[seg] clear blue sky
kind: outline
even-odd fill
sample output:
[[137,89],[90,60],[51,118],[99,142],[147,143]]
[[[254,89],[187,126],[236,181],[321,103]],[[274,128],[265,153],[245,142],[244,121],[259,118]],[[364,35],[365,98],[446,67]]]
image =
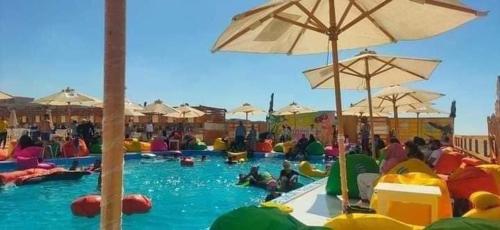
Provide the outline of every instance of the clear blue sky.
[[[325,90],[311,90],[301,72],[306,69],[325,64],[326,54],[297,56],[219,53],[213,54],[209,51],[218,36],[230,22],[232,16],[264,2],[264,0],[191,0],[129,0],[127,4],[127,97],[137,102],[150,101],[159,98],[171,105],[177,105],[185,102],[219,107],[232,108],[246,101],[267,110],[270,93],[275,92],[275,107],[281,107],[294,100],[318,110],[329,110],[333,108],[333,92]],[[103,59],[103,0],[0,0],[0,90],[16,95],[34,97],[44,96],[69,86],[93,96],[102,97]],[[373,48],[380,53],[443,59],[442,63],[429,81],[416,83],[409,86],[442,92],[448,95],[437,102],[437,107],[449,112],[450,102],[456,98],[458,111],[456,129],[458,133],[471,134],[484,134],[486,130],[486,116],[494,111],[496,76],[500,74],[500,2],[488,0],[467,0],[468,4],[478,9],[490,11],[489,15],[450,32],[431,39],[389,45]],[[343,107],[364,98],[364,92],[343,91]],[[350,57],[360,50],[342,51],[341,58]]]

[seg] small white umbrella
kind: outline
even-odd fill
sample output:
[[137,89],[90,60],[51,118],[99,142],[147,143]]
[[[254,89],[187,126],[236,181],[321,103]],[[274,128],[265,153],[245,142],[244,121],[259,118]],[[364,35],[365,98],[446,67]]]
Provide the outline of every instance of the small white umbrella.
[[179,111],[165,104],[160,100],[155,100],[154,103],[147,105],[141,112],[145,114],[153,114],[162,115],[170,113],[175,113]]
[[[398,107],[407,105],[418,104],[426,103],[441,97],[445,95],[443,94],[429,91],[412,89],[404,87],[397,85],[393,86],[387,87],[376,93],[372,98],[372,103],[373,107],[377,108],[383,108],[392,107],[394,115],[395,121],[395,129],[397,134],[399,130],[398,117]],[[368,99],[364,99],[354,105],[357,106],[362,106],[369,107]]]
[[302,106],[295,102],[293,102],[287,106],[282,108],[275,112],[274,111],[274,115],[284,116],[285,115],[293,115],[294,119],[294,128],[296,128],[296,115],[298,114],[307,113],[311,113],[316,111],[314,110],[304,106]]
[[176,108],[177,112],[174,112],[165,114],[165,116],[169,117],[178,118],[195,118],[204,116],[205,114],[204,112],[194,108],[190,107],[189,104],[185,103]]
[[244,113],[246,117],[246,120],[248,120],[248,115],[251,114],[255,115],[256,114],[260,114],[265,112],[263,110],[248,103],[244,103],[243,105],[236,108],[230,111],[229,113],[236,114],[240,113]]

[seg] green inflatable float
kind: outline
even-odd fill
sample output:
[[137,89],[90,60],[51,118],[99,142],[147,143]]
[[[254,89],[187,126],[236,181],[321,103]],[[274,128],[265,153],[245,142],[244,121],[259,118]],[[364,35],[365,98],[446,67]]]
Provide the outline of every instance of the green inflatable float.
[[[357,175],[364,173],[379,173],[379,168],[376,162],[370,157],[364,154],[355,154],[351,155],[346,155],[347,181],[348,190],[348,194],[350,198],[359,198],[359,192],[357,184]],[[340,171],[339,161],[336,161],[331,168],[330,175],[328,179],[326,188],[327,194],[335,196],[341,194]]]
[[207,145],[203,142],[200,141],[195,144],[190,145],[189,149],[192,150],[205,150],[207,149]]
[[309,155],[313,155],[318,156],[324,155],[325,152],[324,147],[319,141],[316,141],[311,143],[306,147],[306,151]]
[[220,216],[212,223],[211,230],[236,230],[234,229],[243,230],[300,230],[329,229],[324,227],[311,227],[303,224],[290,215],[283,212],[276,208],[260,208],[253,206],[242,207],[229,212]]
[[425,228],[425,230],[465,230],[469,229],[480,230],[496,230],[500,229],[500,221],[480,219],[476,218],[470,218],[461,217],[457,218],[443,219],[433,223]]
[[89,152],[93,154],[101,154],[102,152],[101,144],[99,143],[94,143],[90,145],[90,147]]
[[284,151],[284,143],[278,143],[274,146],[273,151],[275,152],[279,152],[283,153]]

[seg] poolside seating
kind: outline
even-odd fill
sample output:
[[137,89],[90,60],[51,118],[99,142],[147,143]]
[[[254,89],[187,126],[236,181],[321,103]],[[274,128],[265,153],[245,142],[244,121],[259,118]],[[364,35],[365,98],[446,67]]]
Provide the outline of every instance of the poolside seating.
[[73,142],[74,141],[69,141],[62,145],[62,152],[64,157],[76,157],[87,156],[89,153],[89,151],[83,139],[79,139],[78,147],[77,148]]
[[196,142],[196,143],[190,145],[187,147],[191,150],[205,150],[207,149],[207,145],[203,142],[197,139]]
[[471,229],[492,230],[498,230],[499,221],[488,220],[484,219],[472,218],[464,217],[455,218],[445,219],[435,222],[425,228],[425,230],[458,230]]
[[443,152],[441,156],[438,160],[434,168],[435,172],[439,174],[449,175],[459,168],[462,163],[462,159],[465,156],[457,152],[452,152],[443,149]]
[[7,149],[0,149],[0,161],[2,161],[6,160],[10,158],[10,154]]
[[339,149],[338,147],[334,147],[330,145],[324,148],[325,155],[331,157],[329,156],[334,157],[338,157],[339,153]]
[[390,217],[378,214],[367,214],[356,213],[352,214],[344,214],[336,216],[329,220],[324,226],[333,229],[365,230],[367,229],[378,230],[386,230],[390,229],[397,230],[414,230],[423,229],[423,226],[412,225],[399,221]]
[[167,151],[168,149],[168,147],[164,139],[165,138],[155,137],[150,143],[150,150],[153,152],[158,152]]
[[306,161],[301,161],[298,168],[299,170],[299,172],[306,176],[320,178],[325,177],[329,174],[325,171],[323,171],[315,168],[313,165]]
[[141,142],[137,139],[134,139],[130,140],[125,140],[124,142],[124,146],[127,152],[140,152],[142,151],[141,146]]
[[[357,178],[359,174],[366,173],[379,173],[379,168],[375,161],[370,157],[364,154],[353,154],[351,155],[346,155],[347,174],[347,178],[348,184],[347,183],[349,197],[354,198],[359,198],[359,191],[357,183]],[[341,194],[340,171],[340,166],[338,160],[332,165],[326,187],[327,194],[336,196]]]
[[324,155],[325,151],[323,145],[318,141],[316,141],[311,143],[306,147],[306,151],[308,155],[310,155],[319,156]]
[[476,192],[471,195],[469,199],[471,201],[473,208],[463,215],[463,217],[477,218],[491,220],[495,220],[500,221],[500,196],[487,192],[479,191],[481,192]]
[[493,176],[496,186],[497,184],[497,189],[500,193],[500,165],[498,164],[483,164],[476,166],[478,168]]
[[490,174],[478,167],[467,167],[469,168],[462,169],[449,176],[447,183],[451,196],[455,199],[467,199],[475,192],[480,191],[484,191],[496,194],[499,194],[498,188],[495,182],[494,175]]
[[273,144],[272,146],[273,141],[270,139],[266,139],[263,141],[258,141],[256,144],[256,152],[272,152],[273,150]]
[[228,146],[226,142],[224,142],[222,138],[216,138],[214,142],[213,147],[214,151],[226,151],[228,148]]
[[393,167],[392,169],[387,172],[387,174],[404,174],[412,172],[415,172],[424,173],[430,176],[435,178],[439,178],[437,174],[426,164],[422,161],[418,159],[409,159],[407,160],[402,162]]
[[[452,217],[452,211],[450,194],[446,183],[442,180],[423,173],[417,173],[397,174],[387,174],[382,176],[377,183],[394,183],[410,185],[436,186],[440,188],[441,195],[438,200],[437,209],[437,214],[439,219],[448,218]],[[389,202],[388,207],[387,216],[396,219],[405,223],[423,226],[425,226],[431,223],[431,209],[429,205],[415,203],[410,200],[407,202]],[[372,196],[370,204],[370,207],[377,210],[378,213],[379,203],[376,191]]]

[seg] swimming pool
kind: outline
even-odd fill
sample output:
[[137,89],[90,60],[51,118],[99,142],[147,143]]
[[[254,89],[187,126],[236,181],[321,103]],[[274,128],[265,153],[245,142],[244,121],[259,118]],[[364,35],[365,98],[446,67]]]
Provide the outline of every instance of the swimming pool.
[[[269,171],[275,176],[279,175],[282,159],[270,158],[255,159],[243,164],[233,165],[228,165],[223,162],[223,158],[218,156],[210,156],[206,162],[196,162],[194,167],[180,167],[178,161],[127,160],[124,171],[124,185],[126,194],[139,193],[144,194],[152,199],[153,207],[149,213],[127,216],[123,215],[123,229],[207,229],[216,217],[234,208],[246,205],[259,204],[267,194],[262,189],[250,187],[242,187],[235,185],[238,173],[246,173],[253,164],[258,163],[261,170]],[[48,182],[40,184],[17,187],[9,186],[0,189],[0,229],[97,229],[99,225],[99,217],[89,218],[73,216],[70,209],[71,202],[79,196],[96,192],[97,174],[83,177],[80,181],[70,181]],[[302,177],[299,182],[306,184],[312,181]]]

